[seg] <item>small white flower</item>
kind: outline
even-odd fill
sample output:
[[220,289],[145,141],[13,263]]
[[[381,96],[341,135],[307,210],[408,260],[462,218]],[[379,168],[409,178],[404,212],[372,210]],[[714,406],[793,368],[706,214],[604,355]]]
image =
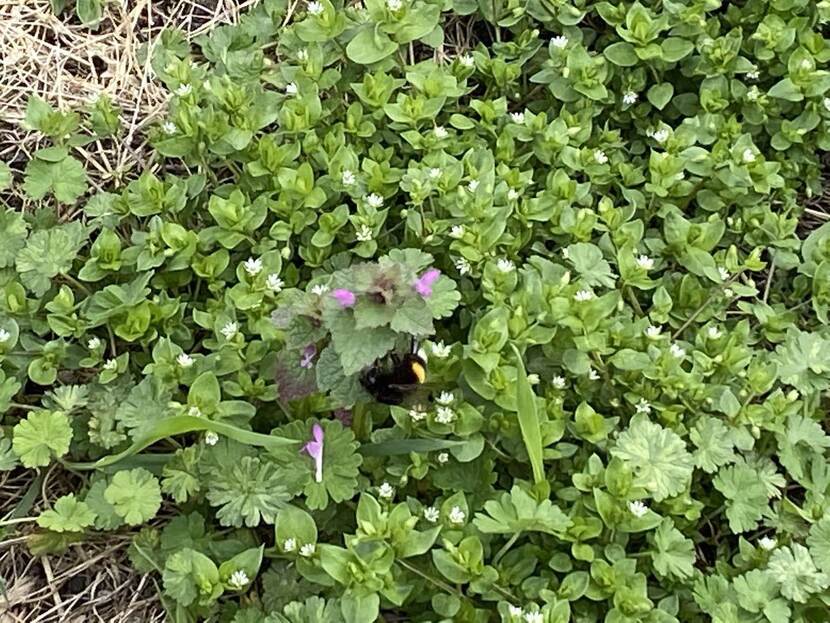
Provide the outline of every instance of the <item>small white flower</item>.
[[650,326],[646,328],[645,333],[646,337],[653,340],[659,338],[660,334],[661,334],[662,328],[659,326],[650,325]]
[[566,382],[565,378],[559,375],[555,375],[551,380],[552,385],[557,389],[564,389]]
[[742,155],[742,159],[744,163],[751,163],[756,160],[756,156],[754,152],[751,148],[748,148],[743,151]]
[[682,347],[675,343],[670,345],[670,352],[672,356],[678,359],[682,359],[685,357],[686,353]]
[[453,506],[450,511],[449,515],[449,519],[450,523],[458,525],[463,524],[466,518],[465,512],[458,506]]
[[449,236],[455,239],[459,239],[463,237],[465,232],[465,229],[463,225],[456,225],[451,228]]
[[177,127],[175,123],[171,121],[165,121],[162,125],[162,130],[165,134],[170,135],[174,135],[177,131]]
[[435,506],[431,506],[424,509],[423,514],[425,520],[431,523],[435,523],[439,520],[440,516],[440,512]]
[[402,8],[403,4],[401,0],[387,0],[386,4],[388,9],[394,13]]
[[532,373],[527,375],[527,380],[530,385],[536,385],[540,383],[540,378],[538,374]]
[[[96,350],[101,344],[101,340],[96,336],[89,339],[87,343],[88,350]],[[5,330],[0,330],[0,342],[6,342],[10,336]]]
[[373,208],[378,209],[382,207],[384,203],[383,197],[375,193],[371,193],[365,198],[366,202],[369,206]]
[[183,368],[188,368],[192,366],[195,360],[189,355],[185,353],[181,353],[176,360],[179,366]]
[[233,572],[228,581],[228,585],[235,589],[240,589],[246,586],[251,582],[247,574],[244,570],[238,570]]
[[472,179],[468,184],[467,187],[470,193],[471,192],[475,192],[479,186],[480,182],[476,179]]
[[718,339],[722,336],[722,332],[715,326],[708,327],[707,336],[711,339]]
[[293,538],[288,538],[283,542],[283,546],[282,548],[284,552],[292,552],[296,550],[296,540]]
[[458,57],[460,64],[466,67],[473,67],[475,63],[474,57],[469,54],[464,54]]
[[438,404],[446,406],[451,404],[455,401],[455,396],[450,392],[446,391],[442,391],[435,399]]
[[599,164],[604,164],[608,162],[608,158],[603,150],[596,149],[593,154],[594,160]]
[[747,92],[746,96],[749,101],[757,101],[760,97],[761,93],[757,86],[753,85]]
[[256,258],[250,257],[243,263],[243,267],[246,272],[251,276],[255,276],[261,272],[263,268],[263,263],[260,258]]
[[522,112],[514,112],[510,114],[510,117],[513,122],[517,124],[523,124],[524,122],[524,113]]
[[812,68],[812,63],[806,58],[801,61],[800,66],[803,70],[808,70]]
[[640,500],[629,502],[628,507],[631,514],[637,518],[641,518],[645,516],[649,511],[648,506],[641,501]]
[[449,454],[446,452],[442,452],[438,454],[437,459],[440,465],[441,464],[445,464],[449,462]]
[[373,238],[373,232],[371,228],[363,223],[356,232],[356,239],[361,242],[371,241]]
[[661,128],[655,131],[654,131],[649,134],[652,139],[661,144],[667,140],[669,136],[669,130],[665,128]]
[[392,499],[395,492],[394,488],[388,482],[384,482],[378,489],[378,493],[381,498],[388,499]]
[[829,111],[830,111],[830,97],[825,97],[823,100],[823,104],[826,110]]
[[179,97],[184,97],[188,95],[192,92],[192,88],[190,84],[181,84],[175,91],[176,95],[181,96]]
[[237,334],[238,330],[238,323],[230,321],[224,325],[220,331],[220,333],[224,336],[226,340],[230,340]]
[[509,607],[509,614],[511,617],[515,617],[519,618],[523,617],[524,613],[523,609],[517,606],[511,605]]
[[314,544],[308,543],[310,544],[303,544],[299,551],[299,554],[304,557],[310,557],[314,555],[316,548]]
[[451,345],[445,345],[443,341],[439,341],[441,342],[431,344],[431,351],[434,356],[440,359],[443,359],[448,357],[451,351]]
[[588,301],[594,298],[594,294],[589,290],[583,289],[576,292],[574,296],[574,300],[578,302],[583,302]]
[[300,49],[297,53],[297,57],[299,61],[304,63],[308,60],[309,56],[307,49],[303,48],[304,49]]
[[469,261],[464,258],[459,258],[454,261],[454,264],[460,275],[466,274],[470,272],[471,268]]
[[499,272],[506,274],[512,272],[515,268],[515,264],[511,260],[504,258],[499,258],[496,263],[496,266]]
[[560,49],[564,49],[567,45],[569,41],[568,37],[564,35],[559,35],[551,39],[551,43],[555,48]]
[[651,270],[654,266],[654,260],[646,255],[640,255],[636,260],[636,264],[641,268],[645,270]]
[[348,186],[354,184],[356,180],[354,173],[350,170],[347,169],[342,172],[341,177],[341,181],[343,185]]
[[447,425],[451,423],[455,420],[456,416],[453,410],[446,406],[439,406],[437,409],[435,419],[438,423],[442,424]]
[[409,410],[409,415],[412,420],[416,422],[421,421],[426,418],[427,414],[426,412],[418,408],[414,408]]
[[643,414],[647,414],[651,413],[652,407],[650,403],[643,398],[641,398],[635,406],[636,412]]
[[103,367],[105,370],[112,371],[117,370],[118,366],[116,359],[109,359],[104,363]]
[[307,3],[307,11],[311,14],[317,16],[323,13],[324,7],[321,2],[316,1],[312,1]]
[[588,373],[588,378],[591,380],[598,380],[600,377],[599,373],[595,370],[596,369],[591,368]]
[[187,415],[193,417],[202,417],[202,413],[201,411],[197,406],[193,405],[188,410]]
[[436,126],[433,131],[435,137],[439,139],[445,139],[448,135],[448,131],[442,126]]
[[285,284],[284,280],[280,278],[277,273],[272,273],[267,276],[266,281],[266,287],[274,293],[278,293],[281,291]]
[[771,551],[773,549],[777,546],[777,541],[775,538],[771,538],[766,535],[758,540],[758,546],[767,551]]
[[329,291],[329,286],[324,284],[317,284],[311,288],[312,294],[319,296],[323,295]]
[[524,614],[524,618],[526,623],[544,623],[544,615],[540,612],[529,612]]
[[519,192],[515,189],[512,188],[508,190],[507,196],[508,200],[514,201],[518,199],[521,196]]
[[292,96],[297,95],[298,93],[298,88],[296,84],[297,83],[291,82],[286,85],[285,90],[286,94]]
[[428,174],[431,179],[437,179],[441,177],[442,176],[442,172],[440,168],[434,167],[429,169]]
[[625,105],[632,105],[638,101],[639,96],[636,92],[632,91],[628,91],[623,94],[622,100]]
[[214,446],[218,443],[219,439],[219,435],[212,431],[208,431],[205,436],[205,443],[209,446]]
[[730,288],[725,288],[723,291],[724,295],[728,298],[730,298],[734,296],[734,291]]
[[757,69],[753,69],[753,70],[747,72],[745,77],[749,80],[758,80],[760,75],[760,73]]
[[722,281],[727,281],[730,277],[731,276],[727,269],[723,267],[718,267],[718,272],[720,277]]

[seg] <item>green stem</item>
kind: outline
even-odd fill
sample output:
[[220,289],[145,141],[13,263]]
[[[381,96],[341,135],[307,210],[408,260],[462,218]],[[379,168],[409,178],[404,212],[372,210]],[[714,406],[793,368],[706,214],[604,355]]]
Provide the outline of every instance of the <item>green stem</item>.
[[91,294],[90,290],[83,284],[69,274],[63,274],[62,277],[68,282],[84,293],[85,295],[90,296]]
[[21,518],[15,518],[4,520],[0,520],[0,527],[5,526],[17,524],[34,522],[38,518],[32,517],[25,517]]
[[39,407],[33,405],[29,405],[18,403],[13,402],[9,403],[10,407],[15,408],[26,410],[29,410],[33,411],[38,409]]
[[396,562],[404,568],[446,592],[452,594],[456,594],[465,599],[465,595],[461,591],[454,588],[448,584],[431,576],[414,566],[403,560],[396,560]]
[[516,542],[521,534],[521,532],[515,532],[511,537],[500,549],[496,554],[493,560],[493,566],[496,566],[504,555],[505,555]]

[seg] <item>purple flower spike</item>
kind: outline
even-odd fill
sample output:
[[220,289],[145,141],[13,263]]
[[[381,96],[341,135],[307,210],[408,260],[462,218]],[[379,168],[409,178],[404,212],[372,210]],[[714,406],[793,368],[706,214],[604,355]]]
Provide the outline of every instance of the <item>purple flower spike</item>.
[[309,344],[303,351],[302,357],[300,361],[300,366],[305,369],[309,369],[313,367],[314,363],[314,358],[317,353],[317,347],[313,344]]
[[356,301],[356,297],[354,293],[346,289],[334,289],[331,294],[341,307],[345,308],[352,307]]
[[315,481],[319,483],[323,481],[323,450],[324,432],[321,426],[315,423],[312,429],[312,435],[313,439],[304,445],[302,450],[308,453],[315,460]]
[[435,268],[430,268],[419,277],[415,282],[413,287],[421,296],[425,298],[432,295],[432,286],[441,274],[439,270]]

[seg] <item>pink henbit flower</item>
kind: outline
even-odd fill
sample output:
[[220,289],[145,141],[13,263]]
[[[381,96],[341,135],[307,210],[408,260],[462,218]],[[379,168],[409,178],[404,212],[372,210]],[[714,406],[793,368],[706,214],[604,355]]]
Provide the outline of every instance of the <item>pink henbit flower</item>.
[[319,483],[323,481],[323,450],[324,432],[321,426],[315,423],[312,429],[312,435],[313,439],[309,441],[303,446],[302,450],[310,455],[315,460],[315,481]]
[[341,307],[345,308],[352,307],[356,301],[356,295],[348,289],[336,289],[332,291],[331,295],[338,303]]
[[432,287],[441,274],[439,270],[435,268],[430,268],[419,277],[415,282],[413,286],[417,293],[425,298],[432,295]]
[[313,344],[308,344],[303,351],[302,357],[300,361],[300,366],[305,369],[311,369],[314,365],[314,358],[317,353],[317,347]]

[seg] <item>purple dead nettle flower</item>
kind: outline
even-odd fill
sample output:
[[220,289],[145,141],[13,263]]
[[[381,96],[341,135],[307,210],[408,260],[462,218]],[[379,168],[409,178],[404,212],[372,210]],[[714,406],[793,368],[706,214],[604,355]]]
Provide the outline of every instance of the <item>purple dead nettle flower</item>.
[[425,298],[432,295],[432,287],[441,274],[439,270],[435,268],[430,268],[417,278],[413,285],[414,288],[418,294]]
[[331,295],[338,303],[341,307],[345,308],[352,307],[356,301],[356,296],[352,291],[345,289],[339,288],[332,291]]
[[319,483],[323,481],[323,452],[324,432],[322,428],[319,424],[315,423],[312,428],[312,435],[313,439],[307,442],[303,447],[301,451],[310,455],[315,460],[315,481]]
[[313,344],[309,344],[303,351],[302,357],[300,361],[300,365],[302,368],[309,369],[313,367],[314,363],[314,358],[317,353],[317,347]]

